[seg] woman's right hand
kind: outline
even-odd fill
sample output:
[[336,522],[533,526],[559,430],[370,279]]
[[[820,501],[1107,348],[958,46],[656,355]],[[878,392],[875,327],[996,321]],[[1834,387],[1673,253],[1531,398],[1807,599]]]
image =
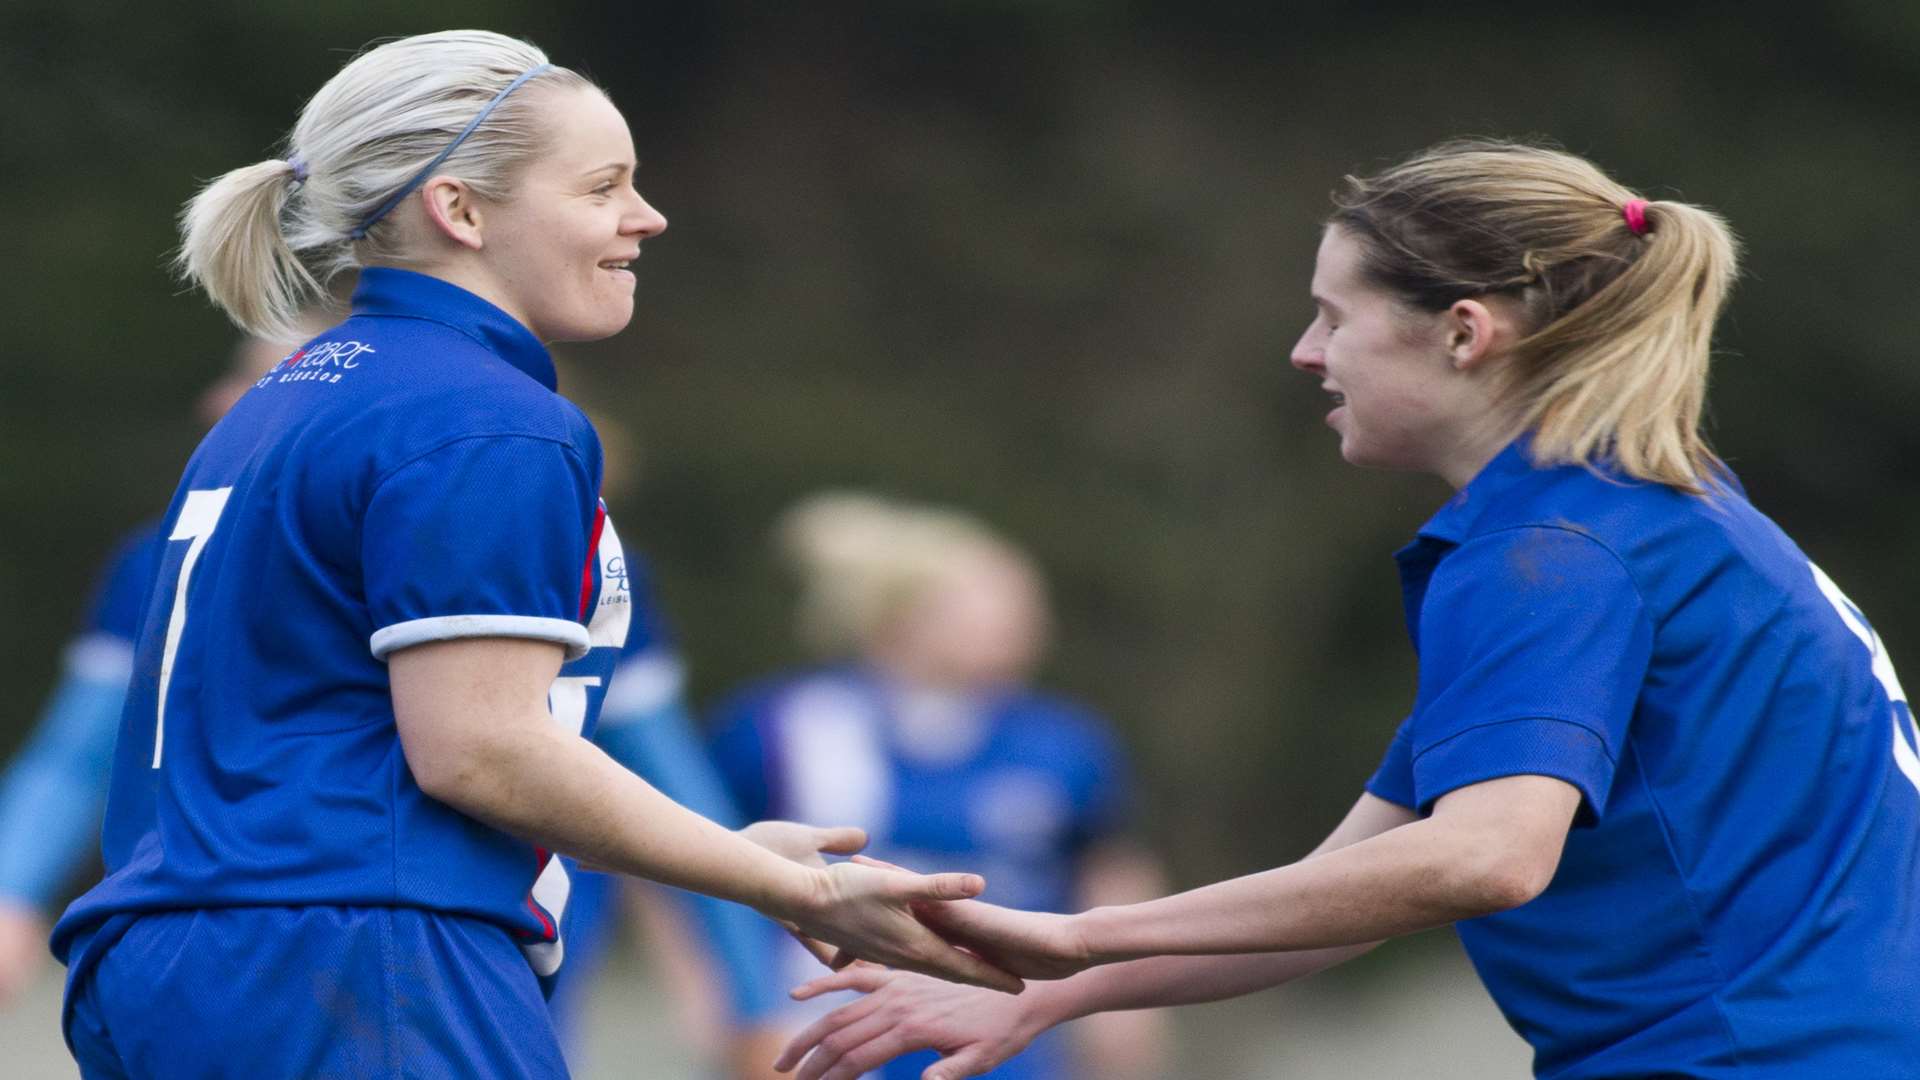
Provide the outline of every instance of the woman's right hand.
[[983,890],[986,882],[975,874],[949,873],[927,875],[842,861],[812,872],[811,895],[800,898],[791,910],[769,913],[792,924],[805,936],[839,947],[842,962],[855,959],[1014,994],[1025,988],[1021,979],[941,939],[915,916],[916,908],[973,897]]
[[1083,916],[1018,910],[976,901],[918,906],[914,909],[918,918],[947,941],[960,946],[1007,971],[1029,979],[1054,980],[1067,978],[1097,964],[1087,943]]
[[799,1001],[836,991],[857,990],[866,995],[827,1014],[791,1040],[772,1067],[782,1072],[801,1066],[797,1080],[853,1080],[906,1053],[931,1047],[942,1054],[942,1060],[924,1071],[922,1080],[952,1080],[981,1075],[1019,1053],[1050,1024],[1038,1017],[1028,998],[993,994],[862,964],[815,980],[792,992]]

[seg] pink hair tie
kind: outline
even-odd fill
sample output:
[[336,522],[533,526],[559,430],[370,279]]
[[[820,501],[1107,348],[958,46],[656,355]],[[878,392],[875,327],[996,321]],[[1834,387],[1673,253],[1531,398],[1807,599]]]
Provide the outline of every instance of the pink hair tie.
[[1648,232],[1646,215],[1647,199],[1629,199],[1622,207],[1622,215],[1630,231],[1637,237],[1644,237]]

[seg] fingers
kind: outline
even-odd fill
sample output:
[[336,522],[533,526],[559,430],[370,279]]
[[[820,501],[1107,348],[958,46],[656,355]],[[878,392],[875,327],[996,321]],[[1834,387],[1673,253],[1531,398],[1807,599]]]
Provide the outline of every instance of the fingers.
[[966,899],[977,896],[985,889],[985,879],[976,874],[960,873],[941,873],[921,876],[910,882],[903,879],[900,883],[901,894],[910,902],[925,900],[946,901]]
[[[885,1013],[877,1013],[841,1027],[824,1038],[802,1065],[795,1080],[816,1080],[828,1076],[853,1080],[869,1071],[873,1066],[860,1067],[862,1063],[872,1058],[874,1051],[868,1044],[886,1038],[894,1027],[897,1018]],[[884,1057],[874,1061],[875,1065],[882,1064],[889,1058]]]
[[887,969],[875,965],[859,964],[840,972],[814,979],[791,990],[790,995],[795,1001],[805,1001],[822,994],[852,989],[867,993],[877,990],[892,978]]
[[[817,1020],[788,1041],[773,1066],[776,1071],[785,1072],[794,1068],[821,1042],[840,1028],[863,1020],[880,1007],[880,1000],[869,996],[864,996],[857,1000],[834,1010]],[[795,990],[796,999],[804,1001]],[[816,983],[829,980],[815,980]]]
[[923,1072],[921,1080],[955,1080],[982,1075],[998,1064],[984,1048],[976,1045],[967,1048],[951,1056],[943,1059]]
[[916,971],[952,982],[958,982],[1013,994],[1022,993],[1025,984],[1019,977],[999,968],[972,954],[942,943],[936,937],[935,943],[915,952],[910,958],[895,965],[904,969]]
[[855,855],[852,861],[858,864],[883,869],[907,873],[914,873],[906,867],[866,855]]
[[815,830],[815,846],[818,851],[841,855],[853,855],[865,848],[868,842],[867,833],[862,829],[851,826],[819,828]]
[[794,926],[786,925],[784,929],[819,962],[831,968],[838,957],[838,950],[807,935]]

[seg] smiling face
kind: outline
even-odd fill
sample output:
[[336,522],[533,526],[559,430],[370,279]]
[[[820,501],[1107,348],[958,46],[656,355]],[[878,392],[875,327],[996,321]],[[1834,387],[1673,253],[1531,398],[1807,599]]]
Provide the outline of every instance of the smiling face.
[[636,156],[629,130],[619,111],[598,90],[582,87],[548,91],[540,104],[550,135],[547,149],[527,166],[507,201],[482,203],[482,243],[475,255],[493,286],[489,296],[545,341],[582,341],[607,337],[623,329],[632,317],[636,278],[628,265],[639,257],[642,239],[664,232],[666,221],[633,187]]
[[1317,377],[1336,405],[1325,420],[1340,436],[1341,455],[1350,463],[1369,467],[1430,472],[1460,484],[1492,455],[1480,445],[1489,441],[1483,429],[1493,406],[1489,386],[1479,363],[1462,367],[1458,345],[1461,325],[1453,312],[1430,313],[1413,309],[1364,277],[1361,244],[1339,226],[1327,227],[1318,251],[1311,289],[1317,313],[1294,347],[1290,360],[1297,369]]

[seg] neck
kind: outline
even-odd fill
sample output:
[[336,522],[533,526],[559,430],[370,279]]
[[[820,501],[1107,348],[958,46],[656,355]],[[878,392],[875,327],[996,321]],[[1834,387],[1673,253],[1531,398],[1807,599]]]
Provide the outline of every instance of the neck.
[[1523,426],[1516,417],[1498,409],[1480,412],[1477,419],[1465,425],[1458,437],[1429,471],[1444,480],[1456,490],[1464,488],[1483,468],[1521,433]]

